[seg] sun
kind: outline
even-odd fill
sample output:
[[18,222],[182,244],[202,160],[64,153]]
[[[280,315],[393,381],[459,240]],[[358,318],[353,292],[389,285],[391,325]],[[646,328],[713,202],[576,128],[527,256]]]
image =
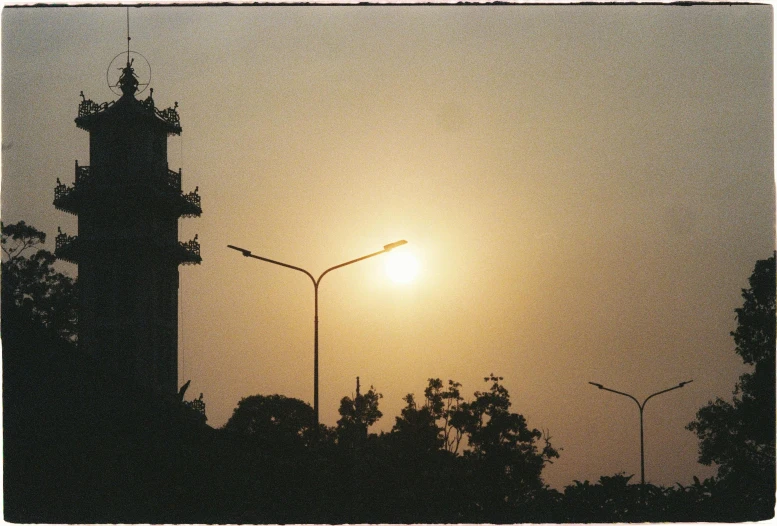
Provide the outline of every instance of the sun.
[[417,275],[419,267],[418,262],[413,255],[406,251],[394,252],[387,255],[385,267],[388,275],[393,282],[398,283],[407,283],[413,280]]

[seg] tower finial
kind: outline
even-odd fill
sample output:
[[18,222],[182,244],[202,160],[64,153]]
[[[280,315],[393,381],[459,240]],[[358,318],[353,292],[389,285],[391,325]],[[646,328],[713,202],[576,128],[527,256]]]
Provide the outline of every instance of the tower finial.
[[124,95],[133,95],[137,91],[139,82],[132,67],[134,61],[134,57],[132,60],[128,60],[126,67],[122,68],[122,72],[117,84]]

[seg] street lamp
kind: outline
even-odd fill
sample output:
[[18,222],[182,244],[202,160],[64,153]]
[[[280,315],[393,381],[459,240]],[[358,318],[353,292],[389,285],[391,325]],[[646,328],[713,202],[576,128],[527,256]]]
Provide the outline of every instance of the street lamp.
[[649,395],[641,404],[635,397],[629,394],[608,388],[599,383],[591,382],[588,383],[597,387],[600,389],[608,391],[628,397],[635,401],[639,408],[640,420],[640,444],[641,466],[641,484],[644,489],[645,481],[644,452],[643,412],[646,402],[650,399],[660,394],[680,388],[687,384],[692,382],[693,380],[682,382],[675,386]]
[[405,239],[385,245],[382,250],[340,264],[332,267],[326,270],[316,279],[307,270],[291,265],[252,254],[251,251],[231,245],[227,247],[242,253],[244,256],[264,261],[302,272],[310,278],[314,287],[314,302],[315,306],[314,313],[314,411],[316,428],[318,428],[319,420],[319,407],[318,350],[319,344],[318,331],[318,288],[321,281],[324,276],[331,271],[384,253],[407,243]]

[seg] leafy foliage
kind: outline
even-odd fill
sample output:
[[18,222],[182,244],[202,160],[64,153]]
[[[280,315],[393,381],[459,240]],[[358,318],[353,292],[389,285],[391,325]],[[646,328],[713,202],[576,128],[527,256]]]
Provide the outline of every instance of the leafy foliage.
[[363,442],[367,437],[369,427],[382,417],[382,413],[378,407],[382,394],[375,391],[371,385],[369,390],[364,394],[358,392],[354,398],[342,397],[338,411],[341,416],[337,423],[337,434],[339,442],[344,445],[353,446]]
[[775,359],[775,326],[776,322],[775,311],[775,255],[770,258],[758,261],[749,280],[750,288],[741,290],[744,301],[743,306],[735,310],[738,323],[736,330],[731,333],[737,346],[736,351],[743,359],[746,364],[755,365],[762,363],[773,363]]
[[461,384],[452,380],[448,380],[448,387],[444,392],[441,379],[429,379],[428,385],[424,392],[427,408],[440,430],[442,445],[446,451],[457,453],[459,449],[463,435],[463,431],[457,423],[458,418],[456,415],[460,412],[463,399],[460,393]]
[[573,485],[567,486],[564,491],[564,496],[570,518],[574,517],[578,520],[589,522],[611,521],[624,522],[633,517],[635,509],[639,506],[639,486],[627,484],[633,476],[620,473],[613,476],[602,476],[597,484],[590,484],[587,480],[583,482],[575,480]]
[[57,271],[52,267],[57,258],[49,251],[39,248],[46,241],[46,234],[20,220],[18,224],[2,225],[2,250],[5,258],[2,264],[2,295],[3,309],[6,313],[11,309],[16,309],[20,316],[26,317],[63,338],[73,341],[77,340],[77,303],[76,280]]
[[401,411],[401,415],[396,418],[396,422],[392,429],[396,442],[406,450],[421,453],[427,453],[438,450],[444,444],[440,438],[440,431],[436,424],[432,409],[428,406],[418,407],[413,394],[407,394],[403,399],[407,404]]
[[742,291],[744,302],[742,308],[736,309],[738,328],[731,333],[736,344],[736,351],[746,364],[754,365],[754,370],[741,376],[735,387],[732,403],[719,398],[700,409],[694,421],[686,427],[699,437],[699,461],[705,465],[717,464],[721,487],[730,487],[730,497],[735,505],[746,499],[748,508],[739,520],[761,519],[773,516],[775,499],[775,255],[770,258],[757,262],[749,281],[751,287]]
[[[529,428],[523,416],[510,411],[511,404],[509,392],[501,382],[502,378],[492,374],[484,379],[492,384],[487,391],[475,392],[473,401],[464,402],[460,392],[460,383],[449,380],[445,391],[441,379],[430,378],[424,393],[423,404],[418,404],[411,393],[405,397],[406,404],[387,438],[399,457],[406,463],[416,467],[414,478],[425,477],[424,473],[447,473],[449,478],[444,479],[449,492],[464,492],[453,506],[459,517],[466,517],[477,522],[510,522],[535,516],[535,508],[545,487],[541,475],[544,464],[559,456],[547,438],[542,446],[538,443],[544,436],[539,430]],[[462,454],[457,454],[460,444],[467,444]]]
[[501,383],[503,378],[492,374],[483,379],[492,384],[487,391],[477,392],[473,401],[462,403],[457,418],[468,440],[469,448],[464,454],[469,459],[475,470],[474,484],[475,502],[478,508],[491,510],[495,517],[482,517],[488,520],[505,520],[516,510],[528,506],[545,486],[540,475],[545,463],[559,456],[546,437],[544,446],[539,450],[538,442],[543,436],[539,430],[529,428],[523,416],[510,411],[511,404],[509,392]]
[[514,453],[524,461],[534,456],[532,460],[540,466],[545,462],[558,457],[557,451],[547,442],[542,452],[538,453],[535,442],[542,437],[542,433],[536,429],[529,429],[523,416],[509,411],[511,405],[510,396],[506,388],[500,383],[504,378],[491,375],[483,380],[492,384],[488,391],[475,392],[475,398],[472,402],[462,404],[460,411],[462,428],[468,435],[469,443],[472,448],[472,454],[480,458],[499,456],[507,451]]
[[310,444],[313,439],[314,423],[314,413],[310,405],[300,400],[275,394],[267,396],[261,395],[254,395],[241,399],[232,415],[223,428],[226,432],[250,439],[262,447],[277,449],[297,449]]
[[6,225],[1,223],[2,227],[2,250],[6,257],[10,260],[20,257],[23,252],[30,248],[34,248],[45,243],[46,234],[27,224],[23,220],[15,224]]

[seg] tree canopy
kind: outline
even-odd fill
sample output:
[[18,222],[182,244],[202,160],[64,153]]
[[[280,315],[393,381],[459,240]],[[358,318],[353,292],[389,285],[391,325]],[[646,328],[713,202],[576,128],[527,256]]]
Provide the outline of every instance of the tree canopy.
[[77,303],[76,280],[56,270],[53,265],[57,258],[54,254],[40,247],[45,243],[46,234],[22,221],[14,224],[1,224],[2,236],[2,250],[4,258],[2,262],[2,305],[5,313],[15,310],[18,314],[71,341],[77,340]]
[[314,421],[314,412],[310,405],[300,400],[277,394],[273,395],[253,395],[240,400],[232,415],[223,428],[226,432],[247,438],[262,447],[276,449],[297,449],[310,444],[313,439]]
[[746,517],[752,520],[773,516],[775,500],[775,255],[765,260],[758,261],[749,280],[750,287],[742,291],[744,302],[741,308],[736,309],[737,329],[732,332],[737,352],[746,364],[755,366],[753,371],[743,374],[735,386],[731,402],[718,398],[698,410],[695,420],[686,426],[699,437],[699,461],[706,465],[717,463],[721,489],[729,488],[728,495],[734,506],[745,507]]
[[341,417],[337,422],[336,431],[337,437],[340,444],[352,447],[362,443],[368,437],[368,428],[382,417],[382,413],[379,409],[379,401],[383,396],[372,387],[362,395],[357,385],[357,394],[352,398],[346,396],[341,399],[338,411]]

